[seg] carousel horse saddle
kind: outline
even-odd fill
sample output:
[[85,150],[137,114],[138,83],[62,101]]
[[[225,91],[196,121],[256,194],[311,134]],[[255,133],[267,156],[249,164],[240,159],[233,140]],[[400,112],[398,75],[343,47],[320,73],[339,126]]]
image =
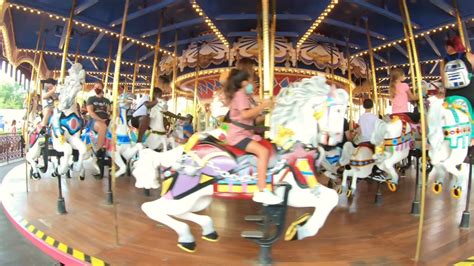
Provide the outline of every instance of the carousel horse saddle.
[[53,121],[52,126],[53,131],[56,137],[63,135],[66,130],[71,136],[74,135],[79,132],[82,128],[82,124],[83,124],[82,120],[76,113],[72,113],[66,116],[64,113],[61,113],[59,120]]
[[401,120],[410,124],[417,124],[419,123],[415,123],[409,115],[403,113],[400,113],[396,114],[390,114],[389,116],[392,120],[395,117],[397,117],[401,119]]
[[364,147],[368,148],[373,152],[375,151],[375,147],[372,143],[368,142],[363,142],[361,143],[360,143],[356,146],[359,147]]
[[[207,144],[218,148],[226,152],[239,163],[246,161],[253,165],[256,165],[257,159],[255,155],[251,153],[247,153],[246,151],[239,149],[234,146],[226,144],[211,136],[210,136],[199,142],[199,144]],[[268,168],[272,168],[276,163],[276,156],[272,156],[276,154],[276,146],[266,139],[262,139],[259,143],[271,152]]]

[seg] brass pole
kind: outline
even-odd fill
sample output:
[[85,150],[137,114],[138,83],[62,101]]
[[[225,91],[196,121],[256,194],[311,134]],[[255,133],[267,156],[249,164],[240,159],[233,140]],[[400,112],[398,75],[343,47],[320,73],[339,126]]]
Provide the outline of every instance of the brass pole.
[[77,4],[77,0],[72,0],[72,6],[70,12],[69,20],[68,20],[66,32],[65,41],[63,49],[63,53],[61,65],[60,79],[60,83],[63,84],[64,82],[65,77],[66,73],[66,67],[68,52],[69,47],[70,43],[70,37],[72,30],[73,24],[73,20],[75,8]]
[[367,38],[369,55],[371,70],[371,76],[372,82],[374,103],[376,104],[375,108],[375,112],[376,114],[380,114],[380,109],[378,105],[378,97],[376,79],[376,75],[374,59],[374,52],[372,46],[371,38],[370,34],[369,29],[368,19],[365,19],[365,25]]
[[270,38],[270,70],[271,86],[270,97],[273,97],[273,87],[274,89],[273,82],[274,78],[275,58],[275,49],[276,29],[276,25],[277,21],[276,16],[276,0],[272,0],[271,5],[272,18]]
[[348,36],[346,39],[346,52],[348,75],[348,80],[349,100],[349,126],[351,131],[353,128],[353,122],[354,118],[353,113],[353,92],[352,81],[351,62],[349,48],[348,42],[349,40]]
[[270,65],[271,63],[270,39],[269,18],[269,0],[262,0],[262,14],[263,48],[263,80],[264,94],[264,98],[271,98],[273,94],[273,88]]
[[[413,61],[413,57],[411,45],[410,40],[407,38],[405,38],[406,43],[407,51],[409,62],[409,68],[412,84],[412,93],[414,94],[416,93],[415,86],[416,81],[415,77],[415,73]],[[405,36],[408,36],[408,27],[404,20],[403,23],[404,32]]]
[[175,31],[175,35],[174,52],[173,71],[173,78],[171,86],[172,85],[171,90],[172,88],[172,96],[173,108],[175,114],[177,111],[177,103],[176,86],[177,70],[178,58],[177,54],[178,42],[178,31]]
[[334,56],[334,45],[331,44],[330,47],[330,61],[331,59],[330,66],[330,70],[331,78],[334,82],[335,81],[334,74],[334,68],[333,64]]
[[158,30],[157,38],[156,43],[154,49],[154,58],[153,63],[151,80],[150,85],[150,89],[149,93],[150,99],[153,99],[153,96],[155,84],[160,74],[159,73],[159,54],[160,48],[161,34],[163,22],[163,12],[164,11],[160,12]]
[[263,65],[263,49],[262,44],[263,46],[262,35],[262,21],[260,17],[258,20],[257,35],[258,55],[258,65],[259,85],[259,96],[260,100],[263,100],[264,96],[263,81],[263,69],[262,71]]
[[132,94],[135,94],[136,81],[140,66],[138,62],[139,52],[140,51],[139,47],[137,47],[136,56],[134,67],[134,71],[132,81]]
[[470,52],[470,48],[466,44],[467,40],[466,42],[465,36],[466,36],[464,31],[463,22],[462,22],[458,6],[457,1],[458,0],[452,0],[456,18],[459,34],[463,44],[466,48],[466,52]]
[[408,35],[406,38],[410,39],[413,56],[414,61],[417,80],[416,84],[418,92],[419,104],[419,108],[421,120],[421,125],[422,155],[422,173],[421,178],[422,182],[421,189],[421,208],[419,220],[419,224],[417,241],[415,257],[415,261],[419,261],[420,258],[421,244],[423,232],[424,215],[426,186],[426,137],[426,127],[425,114],[422,93],[421,83],[422,77],[417,52],[415,39],[414,39],[410,16],[406,1],[407,0],[401,0],[403,9],[402,12],[408,28]]
[[198,42],[197,53],[197,64],[195,70],[195,79],[194,86],[193,105],[193,118],[194,127],[197,131],[198,123],[199,125],[198,112],[198,106],[197,108],[198,100],[198,86],[199,82],[198,77],[199,79],[199,74],[200,64],[199,66],[200,50],[199,44]]
[[36,94],[40,95],[41,93],[41,85],[40,87],[41,79],[41,65],[43,64],[44,56],[45,39],[43,39],[42,47],[39,56],[39,60],[37,68],[37,73],[35,83],[35,87]]
[[[127,19],[129,0],[126,0],[125,3],[124,11],[118,45],[116,59],[115,64],[113,84],[113,106],[111,127],[112,135],[112,143],[113,141],[112,150],[113,148],[112,157],[111,171],[112,187],[112,195],[115,195],[116,191],[116,167],[115,163],[116,159],[115,155],[117,139],[116,124],[117,117],[118,99],[118,92],[120,80],[120,71],[122,56],[122,49],[125,30]],[[117,214],[115,199],[113,202],[114,206],[114,218],[116,238],[117,245],[119,241],[118,237]]]
[[[111,58],[112,56],[112,50],[113,46],[111,42],[110,44],[109,51],[109,55],[107,61],[106,71],[104,77],[104,82],[103,80],[104,86],[104,90],[107,90],[109,77],[111,64],[112,60]],[[116,63],[117,65],[117,62]]]
[[79,36],[78,39],[76,46],[76,52],[75,56],[74,63],[77,63],[79,58],[80,48],[80,43],[81,39]]
[[[31,101],[32,93],[30,90],[32,86],[34,91],[35,88],[33,83],[34,81],[34,77],[36,60],[39,47],[42,36],[44,25],[44,17],[41,18],[40,29],[38,35],[37,40],[32,69],[30,80],[30,88],[27,88],[26,110],[26,116],[23,122],[22,135],[25,142],[25,155],[29,148],[29,136],[27,128],[29,120],[29,115],[31,111]],[[28,164],[25,159],[25,173],[26,191],[28,194],[29,190],[29,177]],[[39,72],[37,69],[37,76],[39,76]],[[43,47],[42,51],[45,48]]]

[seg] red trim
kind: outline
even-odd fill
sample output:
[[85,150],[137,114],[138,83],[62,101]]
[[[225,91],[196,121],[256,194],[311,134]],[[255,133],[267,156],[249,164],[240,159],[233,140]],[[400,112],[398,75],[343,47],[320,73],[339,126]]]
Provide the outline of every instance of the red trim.
[[5,206],[3,206],[4,212],[8,218],[18,231],[28,240],[43,252],[51,257],[56,260],[66,265],[91,265],[87,263],[79,260],[70,255],[59,250],[54,247],[49,245],[41,239],[36,236],[30,232],[13,218]]
[[228,199],[232,199],[247,200],[251,200],[253,196],[253,194],[247,193],[240,193],[222,192],[214,192],[213,196],[217,198]]

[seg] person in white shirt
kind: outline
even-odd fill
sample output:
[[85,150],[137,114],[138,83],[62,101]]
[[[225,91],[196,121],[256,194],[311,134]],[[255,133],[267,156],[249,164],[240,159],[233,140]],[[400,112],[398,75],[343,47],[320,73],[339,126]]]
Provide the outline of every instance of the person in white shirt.
[[158,101],[162,96],[162,90],[156,86],[153,91],[153,100],[150,100],[149,96],[147,95],[142,96],[136,103],[136,108],[132,115],[131,125],[138,129],[138,133],[137,142],[141,144],[144,135],[150,124],[150,118],[148,112],[148,110],[154,107],[158,102]]
[[375,128],[375,122],[379,119],[376,114],[371,113],[371,111],[373,107],[373,101],[370,99],[365,99],[363,103],[363,106],[365,110],[365,113],[361,115],[358,122],[359,126],[358,131],[357,144],[363,143],[366,142],[370,142],[371,138],[371,136]]

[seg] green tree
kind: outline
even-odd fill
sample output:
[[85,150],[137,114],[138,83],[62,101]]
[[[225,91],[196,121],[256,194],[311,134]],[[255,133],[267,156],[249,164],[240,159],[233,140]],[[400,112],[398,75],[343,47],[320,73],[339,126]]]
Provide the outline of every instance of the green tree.
[[23,109],[23,104],[26,94],[25,92],[20,85],[13,82],[7,82],[0,82],[0,109]]

